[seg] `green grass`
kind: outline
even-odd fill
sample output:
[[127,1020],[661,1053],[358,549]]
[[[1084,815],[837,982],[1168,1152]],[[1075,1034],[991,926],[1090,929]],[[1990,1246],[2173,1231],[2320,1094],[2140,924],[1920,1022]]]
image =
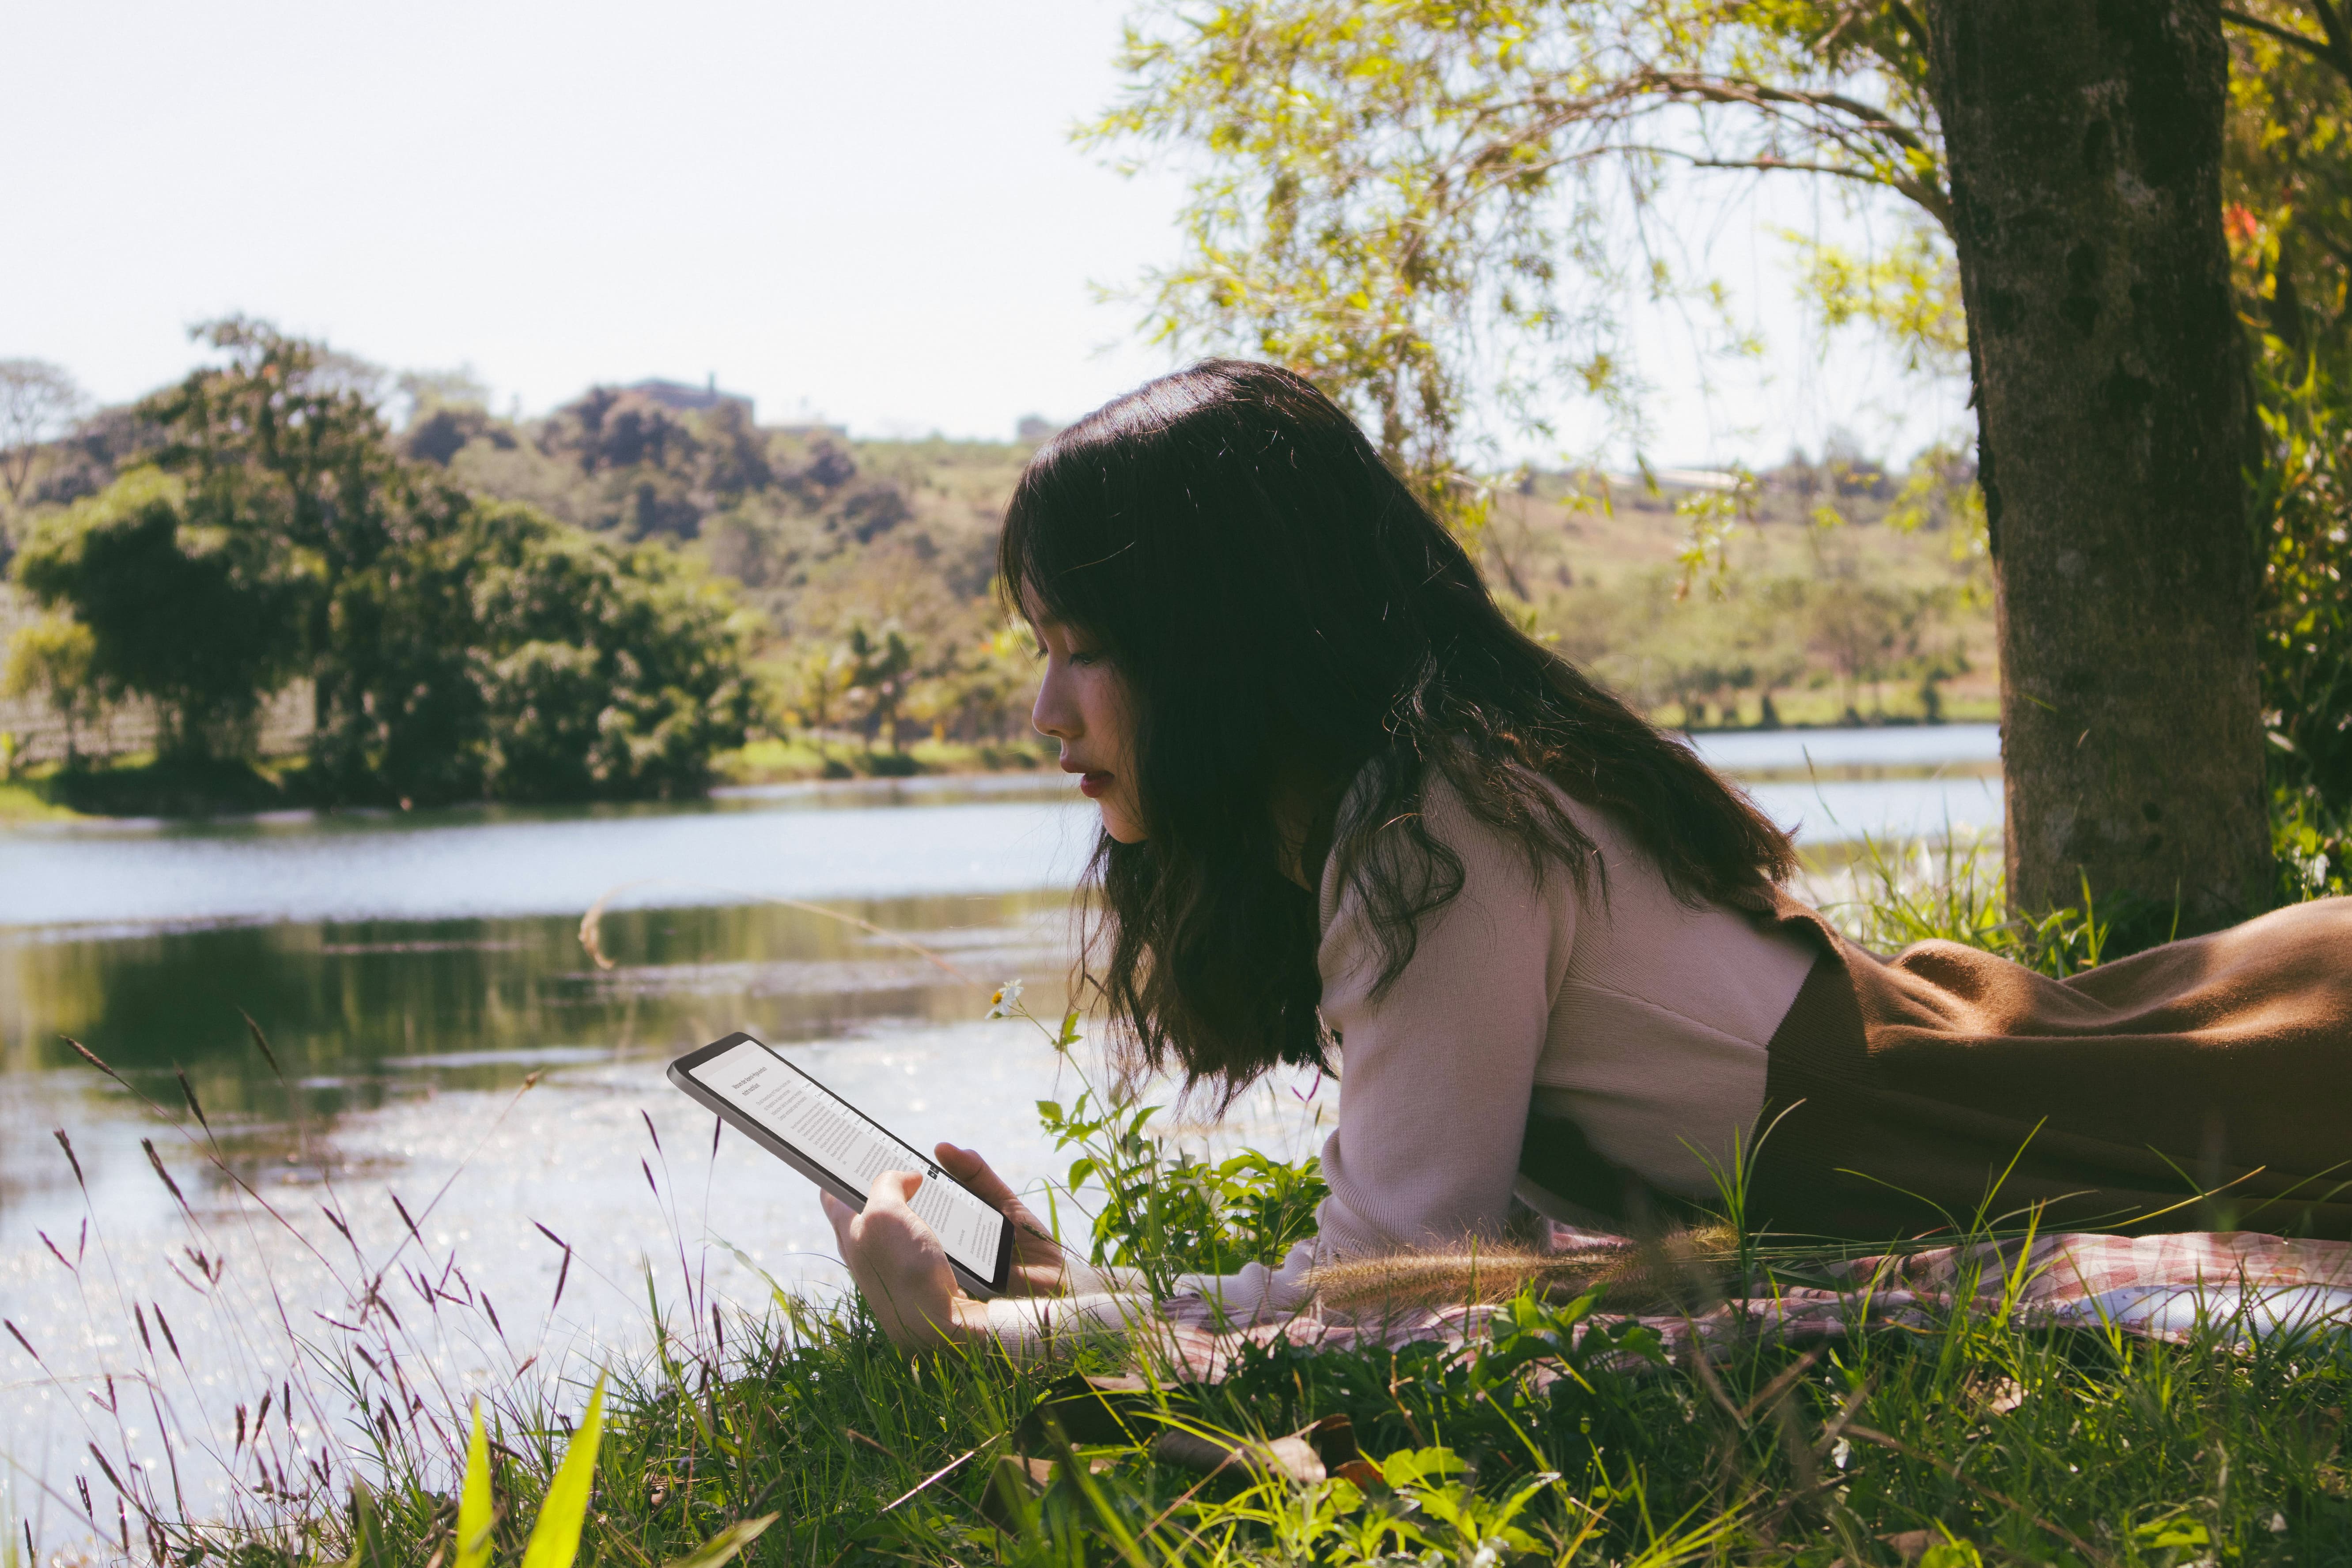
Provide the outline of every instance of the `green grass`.
[[[1186,1387],[1145,1357],[1146,1387],[1099,1400],[1060,1378],[1121,1369],[1122,1348],[1097,1342],[1064,1363],[1024,1367],[982,1350],[908,1360],[888,1345],[856,1302],[816,1301],[778,1288],[761,1310],[716,1310],[691,1285],[666,1302],[648,1286],[654,1352],[613,1368],[580,1560],[651,1568],[775,1515],[742,1560],[805,1568],[893,1563],[1223,1568],[1243,1563],[1495,1568],[1516,1560],[1587,1565],[1787,1564],[1793,1568],[1980,1568],[1987,1563],[2174,1568],[2352,1563],[2352,1470],[2344,1446],[2352,1354],[2340,1335],[2242,1337],[2225,1321],[2188,1344],[2023,1325],[1995,1304],[1803,1348],[1748,1338],[1712,1363],[1668,1360],[1640,1330],[1574,1336],[1579,1318],[1661,1289],[1699,1306],[1750,1281],[1819,1283],[1823,1255],[1748,1236],[1624,1285],[1509,1301],[1494,1335],[1460,1352],[1255,1352],[1223,1384]],[[391,1384],[373,1363],[341,1360],[338,1373],[375,1415],[374,1490],[362,1509],[248,1498],[239,1523],[160,1530],[172,1562],[450,1563],[456,1545],[464,1415],[395,1400],[408,1425],[381,1420]],[[1156,1247],[1161,1268],[1267,1253],[1296,1228],[1311,1168],[1185,1162],[1150,1136],[1149,1121],[1084,1099],[1046,1112],[1092,1163],[1057,1213],[1092,1212],[1097,1258]],[[1938,857],[1865,856],[1843,920],[1884,944],[1937,934],[1994,948],[2056,973],[2097,962],[2100,921],[2074,913],[2032,925],[2003,921],[1991,862],[1963,846]],[[572,1433],[565,1415],[517,1392],[493,1409],[494,1562],[517,1563]],[[1239,1463],[1207,1476],[1157,1440],[1175,1429],[1243,1447],[1316,1426],[1326,1460],[1362,1459],[1318,1481]]]
[[[780,1515],[746,1560],[766,1563],[1177,1563],[1556,1561],[1581,1563],[1898,1563],[1940,1548],[1928,1568],[1986,1561],[2061,1564],[2319,1563],[2352,1559],[2352,1510],[2340,1441],[2352,1368],[2339,1343],[2159,1344],[2116,1333],[2020,1330],[1998,1315],[1958,1315],[1929,1331],[1890,1331],[1810,1351],[1750,1342],[1711,1369],[1584,1364],[1538,1388],[1510,1337],[1454,1355],[1430,1345],[1394,1354],[1262,1354],[1223,1385],[1130,1394],[1112,1423],[1080,1406],[1055,1428],[1028,1418],[1055,1387],[1046,1373],[980,1354],[906,1361],[858,1314],[781,1298],[771,1316],[735,1325],[726,1357],[676,1342],[614,1386],[585,1551],[595,1563],[666,1563],[741,1521]],[[1289,1433],[1344,1415],[1374,1471],[1308,1484],[1239,1467],[1216,1478],[1154,1459],[1153,1438],[1171,1429],[1262,1437]],[[453,1534],[446,1480],[397,1483],[378,1496],[387,1562],[426,1563]],[[555,1431],[521,1434],[497,1479],[505,1519],[527,1521],[541,1507]],[[1516,1304],[1523,1339],[1540,1342],[1565,1313],[1528,1298]],[[248,1541],[216,1544],[252,1562],[290,1561]],[[497,1560],[513,1562],[519,1524]]]
[[37,780],[12,779],[0,784],[0,823],[16,823],[75,819],[83,815],[53,800]]
[[245,761],[158,759],[150,753],[131,753],[68,769],[57,763],[22,772],[0,786],[0,819],[63,819],[82,816],[198,816],[247,814],[308,805],[303,786],[304,761],[298,757]]
[[1034,771],[1050,766],[1055,754],[1052,743],[1037,738],[1004,742],[917,742],[896,752],[885,747],[866,748],[862,742],[797,734],[788,739],[771,736],[714,759],[714,771],[728,784],[750,784],[835,779]]

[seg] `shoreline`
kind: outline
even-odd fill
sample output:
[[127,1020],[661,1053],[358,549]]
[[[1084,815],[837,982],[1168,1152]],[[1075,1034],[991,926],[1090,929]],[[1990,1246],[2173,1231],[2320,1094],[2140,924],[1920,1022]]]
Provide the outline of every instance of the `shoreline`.
[[[0,780],[0,831],[35,826],[190,824],[309,820],[330,816],[398,816],[413,809],[404,803],[319,805],[302,798],[303,760],[298,755],[169,770],[144,757],[67,772],[53,764],[34,776]],[[536,802],[463,801],[412,808],[435,815],[491,811],[572,813],[757,797],[758,793],[803,789],[852,792],[924,781],[1053,779],[1054,759],[1044,746],[1027,742],[982,743],[922,741],[900,752],[868,751],[858,744],[794,741],[761,741],[713,760],[711,784],[699,795],[655,800],[604,798]],[[1660,725],[1688,738],[1950,729],[1990,721],[1972,714],[1949,713],[1937,720],[1906,714],[1869,715],[1863,723],[1799,722]]]

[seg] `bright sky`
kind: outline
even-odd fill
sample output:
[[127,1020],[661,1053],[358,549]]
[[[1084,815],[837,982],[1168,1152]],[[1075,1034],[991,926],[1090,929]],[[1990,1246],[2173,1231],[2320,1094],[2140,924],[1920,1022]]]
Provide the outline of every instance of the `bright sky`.
[[[1179,182],[1165,174],[1123,180],[1067,140],[1069,126],[1111,101],[1121,0],[900,0],[886,6],[795,0],[674,0],[668,5],[379,3],[38,5],[12,0],[0,143],[10,147],[9,244],[0,247],[0,356],[54,360],[103,401],[126,400],[179,375],[195,358],[186,325],[235,310],[260,315],[393,368],[474,367],[500,406],[541,413],[593,384],[664,374],[752,394],[769,422],[820,415],[865,435],[1007,436],[1024,413],[1070,418],[1171,363],[1136,331],[1136,307],[1096,297],[1178,257]],[[1959,389],[1908,384],[1863,342],[1811,343],[1773,229],[1852,224],[1793,179],[1756,204],[1709,214],[1716,265],[1771,345],[1761,363],[1702,377],[1672,321],[1640,314],[1654,397],[1648,455],[1663,464],[1771,460],[1843,424],[1871,447],[1902,454],[1961,423]]]

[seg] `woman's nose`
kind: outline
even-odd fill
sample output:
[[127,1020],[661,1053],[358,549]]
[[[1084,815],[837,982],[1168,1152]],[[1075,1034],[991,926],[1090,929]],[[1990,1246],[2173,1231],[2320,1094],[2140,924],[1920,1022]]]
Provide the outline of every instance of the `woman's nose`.
[[1074,707],[1067,702],[1055,672],[1049,670],[1041,684],[1033,710],[1033,727],[1041,733],[1065,742],[1074,740],[1076,727]]

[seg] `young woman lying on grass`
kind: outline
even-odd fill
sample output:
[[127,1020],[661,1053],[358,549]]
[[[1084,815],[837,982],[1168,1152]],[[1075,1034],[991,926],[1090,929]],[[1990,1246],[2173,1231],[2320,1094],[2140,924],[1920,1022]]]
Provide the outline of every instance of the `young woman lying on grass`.
[[[1345,1067],[1338,1129],[1325,1145],[1318,1234],[1277,1267],[1195,1282],[1240,1315],[1297,1304],[1311,1269],[1337,1260],[1537,1236],[1539,1215],[1624,1229],[1701,1198],[1752,1147],[1746,1218],[1754,1226],[1874,1241],[2041,1208],[2041,1226],[2210,1228],[2224,1213],[2248,1227],[2352,1237],[2352,900],[2304,904],[2058,981],[1953,942],[1924,942],[1888,961],[1857,949],[1780,889],[1796,861],[1789,836],[1679,744],[1505,618],[1462,548],[1390,471],[1344,413],[1299,378],[1266,365],[1213,361],[1150,384],[1079,422],[1035,454],[1008,510],[1000,568],[1046,655],[1034,718],[1102,813],[1091,871],[1105,915],[1080,963],[1130,1068],[1170,1068],[1227,1097],[1276,1065]],[[1015,1289],[1061,1302],[965,1299],[928,1229],[907,1207],[917,1175],[882,1176],[860,1215],[827,1199],[845,1261],[881,1322],[904,1344],[1033,1334],[1119,1304],[1051,1242],[976,1152],[941,1144],[941,1166],[1001,1202],[1024,1228]]]

